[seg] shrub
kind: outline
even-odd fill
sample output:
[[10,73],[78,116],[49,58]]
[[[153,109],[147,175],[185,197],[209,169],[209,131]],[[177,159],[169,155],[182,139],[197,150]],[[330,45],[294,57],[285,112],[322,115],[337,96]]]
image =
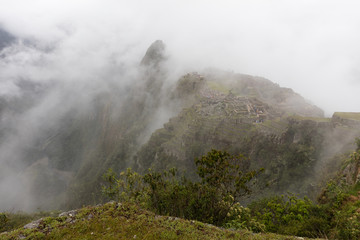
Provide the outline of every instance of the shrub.
[[264,232],[265,230],[265,225],[257,221],[251,214],[251,210],[248,208],[242,206],[238,203],[236,203],[230,210],[228,214],[228,219],[229,219],[225,225],[225,227],[229,228],[238,229],[246,229],[250,231],[257,232]]
[[129,169],[125,172],[120,173],[119,178],[111,169],[103,176],[107,184],[103,186],[103,193],[109,197],[127,201],[137,201],[163,215],[169,215],[198,220],[204,222],[219,225],[223,225],[230,220],[234,220],[233,210],[239,198],[251,192],[248,184],[253,178],[259,174],[263,170],[242,172],[242,164],[243,156],[233,156],[226,152],[212,150],[206,155],[194,160],[197,167],[197,172],[202,181],[198,182],[193,182],[183,177],[178,176],[176,169],[171,169],[161,173],[150,170],[143,176]]
[[102,186],[102,193],[109,198],[115,200],[120,201],[124,201],[135,202],[144,204],[147,202],[149,189],[145,185],[143,180],[143,176],[129,168],[127,170],[120,173],[119,176],[110,168],[103,176],[103,180],[107,183]]
[[0,214],[0,232],[4,231],[6,225],[9,219],[8,218],[6,215],[7,214],[1,213]]
[[259,222],[265,225],[265,230],[271,232],[292,235],[312,237],[323,237],[329,228],[328,219],[326,211],[319,206],[314,204],[306,197],[301,199],[290,193],[286,195],[276,196],[251,203],[249,206],[252,216]]

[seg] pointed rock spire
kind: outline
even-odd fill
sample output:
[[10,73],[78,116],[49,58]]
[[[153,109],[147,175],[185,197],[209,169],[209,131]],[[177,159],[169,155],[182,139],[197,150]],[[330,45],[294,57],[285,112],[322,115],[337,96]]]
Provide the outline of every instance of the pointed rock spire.
[[141,65],[145,66],[149,66],[151,65],[156,66],[165,59],[165,54],[164,56],[165,50],[165,44],[160,40],[156,40],[155,42],[151,44],[141,62]]

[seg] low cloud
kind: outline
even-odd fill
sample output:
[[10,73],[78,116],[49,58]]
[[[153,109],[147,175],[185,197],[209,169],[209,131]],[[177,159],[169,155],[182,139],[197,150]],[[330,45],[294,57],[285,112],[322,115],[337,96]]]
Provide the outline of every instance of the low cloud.
[[[12,181],[15,185],[10,189],[4,176],[10,175],[27,164],[21,161],[25,152],[21,152],[29,143],[36,142],[43,132],[57,124],[63,115],[69,111],[91,110],[91,100],[100,93],[116,91],[120,100],[126,98],[129,87],[139,79],[139,63],[149,45],[156,39],[164,40],[170,58],[166,66],[168,70],[166,86],[168,87],[187,71],[199,71],[211,67],[264,77],[285,87],[290,87],[330,115],[335,111],[359,111],[360,55],[359,40],[360,16],[357,12],[360,6],[357,1],[301,1],[293,2],[277,0],[269,2],[265,0],[231,1],[167,1],[163,0],[147,1],[143,0],[127,1],[110,0],[46,1],[0,0],[0,27],[14,36],[15,40],[0,52],[0,96],[4,102],[12,101],[14,109],[1,108],[1,132],[8,141],[0,145],[1,159],[0,192],[10,193],[12,189],[23,189],[19,181]],[[170,107],[157,109],[158,117],[151,126],[151,130],[160,126],[171,113]],[[19,108],[16,99],[25,99],[26,104]]]

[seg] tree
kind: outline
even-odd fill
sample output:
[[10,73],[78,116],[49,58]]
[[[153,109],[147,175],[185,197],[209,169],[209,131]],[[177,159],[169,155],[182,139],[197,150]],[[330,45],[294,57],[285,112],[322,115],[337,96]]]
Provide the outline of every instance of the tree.
[[263,171],[263,169],[257,170],[253,170],[245,172],[246,168],[245,166],[246,158],[242,155],[234,156],[225,151],[221,151],[213,149],[209,152],[200,158],[195,159],[195,163],[197,166],[197,173],[202,179],[201,184],[202,188],[207,190],[202,193],[205,195],[211,194],[211,196],[202,196],[203,199],[210,199],[208,206],[203,206],[213,219],[215,224],[222,224],[227,217],[230,210],[238,201],[241,197],[251,193],[251,190],[248,184],[253,178]]
[[244,172],[246,169],[243,164],[247,159],[242,155],[233,156],[225,151],[220,151],[213,149],[205,155],[200,158],[195,159],[195,163],[197,167],[197,174],[201,177],[202,183],[216,188],[226,195],[230,194],[235,198],[239,198],[252,192],[247,184],[256,176],[263,171],[263,169]]
[[233,219],[232,211],[235,205],[241,197],[251,192],[248,183],[264,169],[254,171],[245,171],[244,163],[246,159],[243,155],[233,156],[226,152],[212,149],[208,154],[194,160],[197,167],[197,172],[202,181],[198,182],[193,182],[184,177],[178,177],[176,169],[172,169],[162,172],[155,172],[151,170],[146,174],[142,176],[130,170],[122,173],[118,179],[111,170],[103,176],[108,185],[103,187],[103,192],[109,197],[116,198],[120,200],[131,200],[139,202],[144,206],[148,206],[159,214],[176,216],[188,219],[193,219],[217,225],[222,226],[229,220]]

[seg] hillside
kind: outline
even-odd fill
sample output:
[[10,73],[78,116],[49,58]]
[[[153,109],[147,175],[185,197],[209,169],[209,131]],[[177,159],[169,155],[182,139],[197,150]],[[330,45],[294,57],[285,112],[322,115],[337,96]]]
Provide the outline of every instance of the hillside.
[[326,181],[336,170],[342,159],[335,156],[354,149],[353,139],[360,134],[359,121],[350,122],[345,120],[339,121],[335,114],[333,118],[324,118],[322,111],[318,108],[308,103],[299,95],[295,93],[290,89],[282,88],[266,79],[244,75],[227,73],[217,71],[207,74],[190,73],[184,76],[179,80],[174,95],[182,101],[186,107],[177,116],[170,119],[163,128],[154,132],[148,142],[140,150],[137,154],[137,165],[139,170],[145,170],[149,168],[161,170],[175,166],[190,176],[195,173],[193,159],[204,154],[212,149],[224,149],[234,154],[242,153],[248,157],[248,169],[266,168],[265,174],[259,177],[258,188],[251,196],[255,198],[276,193],[280,194],[289,191],[315,198]]
[[[291,197],[284,202],[277,202],[284,197],[276,196],[256,202],[248,208],[238,208],[247,213],[239,212],[239,216],[245,225],[239,229],[220,228],[213,225],[191,220],[186,220],[176,217],[158,215],[148,210],[144,210],[140,205],[144,207],[147,203],[142,201],[137,204],[128,202],[117,202],[113,201],[106,203],[61,213],[57,216],[48,217],[43,213],[35,214],[33,218],[41,215],[43,217],[16,229],[10,226],[15,223],[7,224],[7,219],[12,218],[11,214],[0,215],[0,229],[5,229],[9,231],[0,233],[0,239],[97,239],[101,238],[106,239],[244,239],[308,239],[304,237],[288,236],[270,233],[266,231],[293,232],[314,236],[322,236],[326,239],[358,239],[360,233],[359,229],[360,185],[360,140],[357,140],[357,150],[342,162],[341,170],[337,174],[327,185],[320,196],[318,204],[313,204],[307,200]],[[267,227],[259,233],[254,233],[245,229],[256,223]],[[278,230],[272,229],[273,224],[279,224]],[[252,217],[247,219],[247,215]],[[271,216],[270,221],[267,216]]]
[[133,204],[112,202],[94,207],[91,206],[80,209],[62,213],[57,217],[50,217],[42,218],[12,232],[0,234],[0,239],[100,239],[199,239],[252,239],[257,240],[270,239],[285,240],[308,239],[298,237],[284,236],[268,233],[257,234],[244,230],[228,230],[216,227],[212,225],[206,224],[196,221],[185,220],[178,218],[157,215],[151,212],[144,210]]

